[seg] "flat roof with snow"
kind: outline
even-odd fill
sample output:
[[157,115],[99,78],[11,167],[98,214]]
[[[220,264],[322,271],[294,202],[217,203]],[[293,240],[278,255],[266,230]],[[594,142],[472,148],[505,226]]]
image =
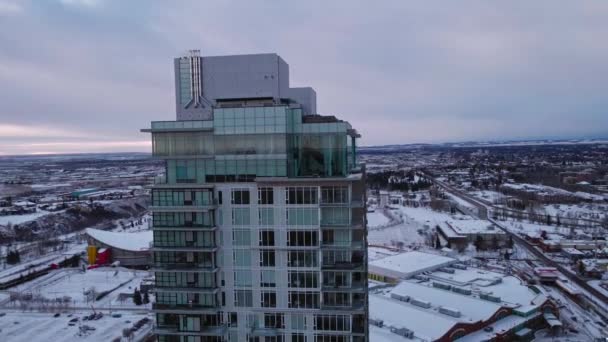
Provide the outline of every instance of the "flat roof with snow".
[[413,330],[416,337],[420,339],[433,341],[440,338],[454,326],[458,322],[453,318],[446,315],[440,315],[431,311],[405,303],[397,301],[381,295],[373,294],[369,296],[370,318],[382,320],[384,324],[384,328],[378,328],[374,335],[378,334],[386,340],[399,341],[404,340],[401,336],[391,333],[388,327],[405,328]]
[[[440,289],[430,286],[404,281],[395,287],[391,293],[403,296],[407,296],[418,300],[430,302],[432,308],[446,307],[457,310],[461,313],[461,317],[453,318],[459,322],[468,323],[474,323],[480,321],[484,321],[488,319],[501,308],[501,304],[453,292],[448,290]],[[443,316],[442,313],[436,316]]]
[[415,251],[411,251],[376,260],[369,262],[369,273],[380,273],[389,276],[400,278],[405,278],[410,277],[422,272],[429,271],[455,263],[456,259],[435,254],[425,253]]
[[454,273],[434,272],[428,275],[432,282],[439,282],[464,289],[475,290],[495,296],[500,297],[503,306],[517,308],[521,310],[526,310],[530,307],[534,307],[539,304],[534,301],[538,299],[538,295],[529,288],[523,281],[516,277],[486,270],[474,268],[467,268],[466,270],[454,269]]
[[[382,320],[384,325],[382,328],[370,325],[370,335],[374,341],[401,341],[402,337],[390,332],[390,327],[405,328],[413,331],[416,341],[432,341],[443,337],[458,324],[470,324],[481,329],[457,340],[478,341],[486,339],[498,332],[503,333],[521,326],[527,321],[540,314],[533,312],[547,300],[546,296],[534,293],[518,278],[491,271],[468,267],[466,270],[456,269],[454,274],[437,271],[425,274],[430,277],[430,281],[420,282],[412,279],[401,282],[392,289],[371,290],[369,298],[370,319]],[[504,307],[510,307],[525,314],[523,315],[510,315],[490,324],[488,320]],[[443,284],[473,290],[469,295],[433,286],[433,282],[439,282]],[[496,302],[479,298],[480,292],[501,298]],[[485,322],[483,326],[490,325],[494,328],[493,332],[486,332],[475,324],[478,322]],[[429,303],[429,308],[411,303],[413,298],[420,303]],[[404,301],[397,299],[400,298],[409,298]],[[395,298],[390,297],[397,294]]]
[[92,238],[106,245],[119,249],[138,252],[139,251],[149,251],[151,242],[153,238],[153,234],[151,230],[131,233],[106,231],[91,228],[87,228],[85,233]]
[[492,224],[490,224],[486,221],[482,220],[449,220],[445,222],[448,227],[452,230],[458,234],[462,235],[471,234],[497,234],[502,235],[507,233],[499,229]]

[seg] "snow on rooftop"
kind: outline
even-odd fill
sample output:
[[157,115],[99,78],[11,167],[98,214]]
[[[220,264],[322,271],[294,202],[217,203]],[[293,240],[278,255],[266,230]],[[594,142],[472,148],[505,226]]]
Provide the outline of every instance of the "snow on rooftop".
[[537,295],[524,284],[521,280],[516,277],[506,275],[496,272],[474,268],[467,268],[466,270],[454,269],[454,273],[434,272],[427,275],[434,281],[472,290],[477,289],[483,292],[491,294],[500,297],[504,305],[509,306],[530,305]]
[[[492,327],[492,331],[485,331],[482,329],[462,337],[457,340],[459,342],[474,342],[490,340],[495,337],[497,333],[503,333],[512,329],[522,324],[533,317],[541,315],[539,312],[530,317],[523,317],[515,315],[511,315],[505,318],[499,320],[488,326]],[[528,328],[524,328],[523,330]]]
[[151,230],[129,233],[106,231],[91,228],[87,228],[86,231],[87,235],[107,245],[120,249],[130,251],[146,251],[150,249],[150,244],[153,238],[153,234]]
[[448,265],[457,261],[456,259],[451,258],[439,255],[415,251],[411,251],[372,261],[369,263],[370,271],[386,270],[399,277],[406,277],[411,276],[418,272],[422,272],[428,270]]
[[458,234],[476,234],[480,233],[487,234],[505,234],[505,232],[497,228],[491,224],[484,220],[446,220],[446,225]]
[[[435,340],[441,337],[458,322],[455,319],[449,316],[441,314],[391,299],[381,295],[373,294],[369,296],[370,318],[383,320],[385,327],[391,326],[399,328],[406,328],[414,331],[415,336],[421,339],[428,340]],[[387,328],[378,328],[374,335],[377,334],[384,338],[385,341],[399,341],[404,339],[401,336],[390,333]]]
[[403,296],[409,296],[418,300],[427,301],[431,303],[432,308],[447,307],[455,309],[461,312],[462,316],[457,319],[459,322],[468,323],[473,323],[479,321],[484,321],[490,318],[501,307],[500,303],[491,302],[474,297],[436,288],[430,286],[404,281],[395,287],[391,293]]
[[[401,341],[400,336],[390,333],[389,326],[406,328],[414,331],[415,340],[435,340],[441,337],[455,325],[459,323],[471,324],[480,321],[486,321],[490,318],[502,307],[512,307],[523,312],[530,312],[546,301],[546,296],[538,295],[531,290],[516,277],[476,268],[468,268],[464,270],[456,269],[454,274],[438,271],[427,273],[431,281],[423,283],[416,282],[412,280],[403,281],[389,292],[382,291],[373,293],[369,295],[370,318],[384,320],[384,328],[370,326],[370,336],[381,341]],[[511,315],[492,324],[494,331],[506,331],[528,320],[530,318]],[[432,281],[472,290],[472,295],[466,295],[443,289],[432,287]],[[405,296],[424,302],[430,302],[430,308],[424,308],[389,297],[390,293]],[[496,302],[480,299],[477,293],[487,293],[501,298],[501,302]],[[461,317],[455,317],[439,312],[439,307],[447,308],[460,312]],[[481,331],[474,333],[476,337],[488,335]],[[479,341],[474,338],[466,341]],[[500,278],[500,282],[495,281]]]

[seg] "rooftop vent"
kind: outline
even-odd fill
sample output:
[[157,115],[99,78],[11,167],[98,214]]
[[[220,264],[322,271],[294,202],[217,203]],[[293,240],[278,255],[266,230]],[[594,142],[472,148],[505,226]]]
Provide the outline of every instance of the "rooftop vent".
[[408,329],[404,328],[391,327],[390,331],[395,334],[411,339],[415,338],[414,337],[414,332]]

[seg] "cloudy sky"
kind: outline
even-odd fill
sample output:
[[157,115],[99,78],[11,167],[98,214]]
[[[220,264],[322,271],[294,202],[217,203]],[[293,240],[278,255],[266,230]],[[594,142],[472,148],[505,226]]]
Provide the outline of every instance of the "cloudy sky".
[[404,1],[214,1],[0,0],[0,154],[72,152],[149,151],[149,137],[138,131],[154,120],[174,119],[174,102],[172,58],[196,47],[205,55],[276,52],[291,65],[292,86],[313,86],[317,91],[319,113],[337,115],[350,121],[363,134],[362,145],[426,142],[572,137],[608,137],[608,1]]

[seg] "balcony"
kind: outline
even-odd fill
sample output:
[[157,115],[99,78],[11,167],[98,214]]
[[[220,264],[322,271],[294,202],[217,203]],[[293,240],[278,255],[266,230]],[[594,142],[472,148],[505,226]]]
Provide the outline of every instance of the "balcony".
[[281,333],[279,329],[280,328],[262,327],[254,327],[250,329],[252,330],[250,335],[256,337],[270,337],[279,336]]
[[185,262],[163,263],[155,263],[151,266],[153,271],[175,271],[180,272],[178,271],[189,272],[207,272],[212,273],[218,271],[218,267],[210,266],[207,264],[202,264],[192,261],[194,262]]
[[212,189],[216,186],[211,183],[197,183],[196,179],[186,179],[176,180],[176,182],[169,182],[165,175],[161,176],[154,177],[154,183],[152,187],[154,189]]
[[364,229],[366,223],[362,220],[342,221],[333,221],[321,220],[320,225],[321,229]]
[[207,212],[217,208],[219,204],[216,198],[212,201],[208,202],[184,201],[184,203],[169,205],[153,205],[149,206],[149,210],[153,212],[182,212],[186,211],[191,212]]
[[159,293],[195,293],[214,294],[219,291],[219,287],[198,287],[194,286],[182,287],[170,287],[156,286],[154,288],[154,292]]
[[322,309],[334,310],[355,311],[356,311],[364,309],[366,304],[364,300],[356,300],[349,304],[341,303],[323,303],[321,306]]
[[200,331],[186,331],[180,330],[178,326],[158,326],[153,330],[154,334],[159,335],[187,336],[225,336],[228,329],[228,327],[225,323],[221,325],[213,326],[202,326]]
[[321,245],[322,250],[323,249],[352,249],[356,250],[363,249],[365,248],[364,243],[361,241],[340,242],[332,241],[334,242],[328,241],[324,241]]
[[173,225],[169,226],[156,226],[149,220],[149,229],[160,231],[181,231],[179,230],[188,231],[213,231],[217,230],[217,226],[213,225],[190,224],[186,223],[182,226]]
[[360,196],[362,197],[354,197],[349,201],[351,202],[339,203],[320,202],[320,207],[341,207],[360,208],[364,208],[365,206],[365,202],[364,197]]
[[219,310],[219,306],[215,305],[211,306],[207,305],[203,305],[195,303],[185,304],[168,304],[154,303],[152,306],[152,311],[159,313],[183,313],[185,314],[201,312],[202,313],[215,313]]
[[367,291],[367,287],[360,283],[353,283],[349,285],[331,284],[323,284],[322,287],[322,291],[326,291],[333,292],[337,291],[342,292],[363,292]]
[[318,263],[314,262],[311,262],[296,260],[287,263],[287,267],[292,268],[300,268],[298,269],[304,268],[308,268],[317,269],[318,267]]
[[337,261],[332,263],[326,262],[325,261],[322,265],[322,269],[325,270],[363,270],[364,266],[363,262]]
[[216,252],[219,248],[215,245],[202,245],[202,246],[191,244],[193,245],[171,246],[153,246],[151,249],[152,252],[172,252],[170,251],[177,252]]
[[213,131],[213,120],[184,120],[182,121],[152,121],[150,128],[141,129],[141,132],[181,132],[204,131]]

